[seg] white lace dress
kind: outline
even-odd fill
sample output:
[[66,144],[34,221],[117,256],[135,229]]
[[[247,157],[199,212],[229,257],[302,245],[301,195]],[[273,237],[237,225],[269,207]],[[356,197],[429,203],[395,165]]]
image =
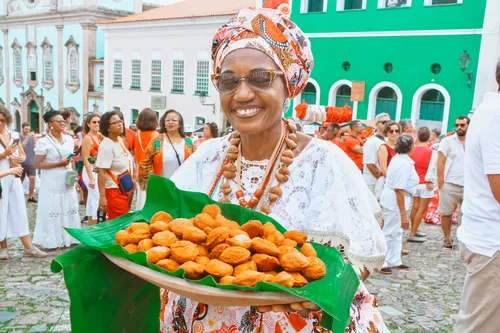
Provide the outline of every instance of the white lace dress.
[[[59,167],[51,169],[41,170],[41,180],[38,205],[36,222],[33,240],[34,243],[48,249],[70,246],[79,242],[68,234],[63,227],[76,228],[80,228],[81,224],[78,210],[79,204],[77,193],[74,186],[65,186],[66,167]],[[45,162],[52,163],[62,160],[57,148],[63,156],[67,156],[73,151],[74,143],[70,136],[64,135],[62,143],[52,141],[47,137],[38,140],[35,147],[35,155],[45,155]]]
[[[312,140],[289,168],[291,173],[289,181],[281,185],[284,194],[271,206],[270,215],[286,228],[304,231],[310,236],[311,241],[342,247],[345,254],[355,266],[373,268],[383,266],[386,250],[386,243],[381,230],[374,216],[374,212],[379,209],[376,200],[368,189],[354,163],[336,146],[326,141]],[[161,332],[279,332],[309,332],[322,331],[318,325],[320,314],[313,314],[307,321],[292,313],[272,313],[260,314],[255,307],[221,307],[200,304],[172,293],[162,291]],[[180,189],[208,193],[229,147],[228,137],[205,141],[198,149],[178,170],[172,179]],[[362,283],[351,307],[351,322],[346,332],[366,333],[377,332],[388,332],[379,313],[376,299],[367,292]],[[247,198],[255,191],[261,182],[268,161],[250,161],[242,160],[242,187]],[[230,196],[231,201],[235,204],[239,201],[235,198],[236,186],[235,181],[230,181],[233,190]],[[219,199],[222,195],[217,189],[214,194],[215,199]],[[278,184],[273,178],[269,188]],[[256,210],[267,201],[263,200]],[[269,193],[264,193],[263,198],[267,198]]]

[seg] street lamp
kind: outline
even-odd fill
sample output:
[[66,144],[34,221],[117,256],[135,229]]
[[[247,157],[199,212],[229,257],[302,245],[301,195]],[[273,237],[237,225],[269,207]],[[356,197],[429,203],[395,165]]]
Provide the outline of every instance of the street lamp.
[[213,110],[214,115],[215,113],[215,103],[211,104],[209,103],[205,103],[206,101],[207,96],[205,92],[200,92],[199,96],[201,104],[204,106],[211,106]]
[[459,66],[462,72],[467,75],[469,82],[468,80],[467,84],[470,89],[472,82],[473,75],[472,71],[467,71],[471,58],[467,51],[465,50],[461,55],[458,60],[459,62]]

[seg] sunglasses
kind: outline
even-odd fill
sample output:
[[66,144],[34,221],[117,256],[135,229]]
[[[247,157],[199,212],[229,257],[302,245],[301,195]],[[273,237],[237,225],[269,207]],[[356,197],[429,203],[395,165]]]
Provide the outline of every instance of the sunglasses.
[[455,127],[458,128],[464,128],[468,125],[466,124],[455,124]]
[[271,86],[275,78],[280,75],[284,75],[284,73],[282,72],[271,70],[260,70],[251,72],[248,76],[243,77],[239,77],[232,73],[223,73],[212,76],[212,80],[214,85],[218,92],[224,94],[228,94],[234,92],[240,85],[242,81],[247,81],[249,88],[255,91],[260,91],[262,92],[268,90]]
[[97,121],[93,121],[90,123],[95,124],[99,124],[100,122],[98,119]]
[[65,124],[65,120],[53,120],[55,121],[51,121],[53,122],[61,124]]
[[392,129],[390,130],[389,131],[390,134],[395,134],[393,133],[399,134],[400,132],[400,130],[399,129],[395,130]]

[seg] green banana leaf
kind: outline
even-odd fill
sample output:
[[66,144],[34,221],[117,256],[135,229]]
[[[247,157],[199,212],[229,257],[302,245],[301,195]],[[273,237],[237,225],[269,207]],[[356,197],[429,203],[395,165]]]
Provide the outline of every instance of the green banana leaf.
[[267,216],[234,204],[222,204],[214,201],[204,194],[179,190],[170,180],[152,175],[148,183],[146,203],[142,211],[133,212],[109,222],[82,229],[67,229],[68,233],[83,244],[56,258],[52,264],[52,272],[63,271],[71,302],[71,320],[74,333],[85,332],[146,332],[157,332],[159,325],[159,288],[148,283],[117,267],[103,256],[102,252],[128,259],[138,264],[163,273],[185,279],[191,282],[222,289],[270,292],[288,292],[312,301],[323,309],[322,326],[334,332],[343,332],[349,321],[350,305],[359,284],[357,276],[350,264],[345,263],[341,255],[336,249],[312,243],[319,256],[326,264],[326,276],[300,288],[287,288],[283,286],[260,281],[254,288],[231,285],[218,285],[212,277],[208,276],[200,280],[190,280],[183,275],[183,269],[172,273],[147,262],[144,252],[129,254],[120,246],[115,243],[115,233],[138,221],[149,221],[157,211],[166,211],[174,218],[182,217],[190,218],[200,213],[205,205],[212,204],[219,205],[224,216],[241,224],[251,220],[258,220],[264,223],[271,221],[281,233],[286,231],[279,223]]

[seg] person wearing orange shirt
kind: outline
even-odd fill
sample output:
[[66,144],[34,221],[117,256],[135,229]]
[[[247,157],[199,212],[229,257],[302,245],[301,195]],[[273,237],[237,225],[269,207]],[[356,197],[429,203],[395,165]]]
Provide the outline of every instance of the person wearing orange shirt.
[[341,128],[339,124],[337,123],[330,123],[327,127],[323,134],[318,137],[318,139],[319,139],[330,141],[334,142],[333,141],[337,136]]
[[350,122],[351,135],[346,138],[345,143],[346,148],[345,151],[347,154],[356,165],[361,172],[363,172],[363,149],[364,141],[361,135],[362,131],[362,123],[358,120],[354,120]]
[[346,149],[345,141],[348,136],[348,132],[347,131],[343,131],[340,133],[340,137],[338,138],[333,139],[332,142],[339,147],[343,151],[347,154]]

